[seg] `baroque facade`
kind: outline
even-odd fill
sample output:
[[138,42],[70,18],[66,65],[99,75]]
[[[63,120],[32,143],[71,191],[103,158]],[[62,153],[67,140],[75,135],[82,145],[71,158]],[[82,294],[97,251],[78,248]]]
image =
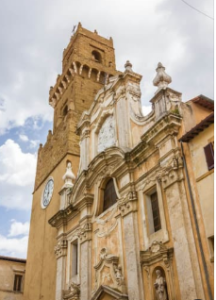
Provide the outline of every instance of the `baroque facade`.
[[[206,170],[205,159],[200,166],[197,160],[199,147],[205,147],[208,141],[213,141],[212,125],[206,121],[206,127],[201,121],[212,115],[213,101],[201,95],[184,104],[181,93],[169,87],[172,80],[161,63],[158,64],[153,82],[156,87],[155,95],[151,98],[152,110],[147,116],[142,115],[140,82],[143,77],[132,70],[132,64],[127,60],[124,73],[115,69],[115,57],[112,39],[106,39],[85,29],[79,24],[63,54],[62,75],[58,76],[55,86],[50,88],[49,102],[54,109],[53,132],[49,132],[46,144],[39,147],[37,171],[33,198],[25,288],[25,300],[48,299],[62,300],[89,299],[170,300],[213,299],[213,254],[212,250],[213,226],[207,222],[211,212],[213,192],[212,185],[213,168]],[[185,137],[193,131],[199,134],[191,139]],[[209,185],[208,199],[206,197],[203,185]],[[205,170],[201,175],[199,167]],[[203,131],[208,131],[208,136]]]

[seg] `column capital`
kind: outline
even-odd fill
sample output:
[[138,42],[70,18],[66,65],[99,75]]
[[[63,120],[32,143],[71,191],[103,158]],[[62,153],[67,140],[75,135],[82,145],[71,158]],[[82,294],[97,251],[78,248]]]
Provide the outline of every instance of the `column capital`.
[[119,200],[118,201],[118,207],[123,217],[132,212],[138,211],[137,210],[137,192],[135,190],[131,190],[127,195],[127,196]]
[[65,239],[61,239],[63,240],[60,240],[54,248],[54,251],[56,255],[56,259],[58,259],[63,256],[66,256],[67,252],[67,240]]

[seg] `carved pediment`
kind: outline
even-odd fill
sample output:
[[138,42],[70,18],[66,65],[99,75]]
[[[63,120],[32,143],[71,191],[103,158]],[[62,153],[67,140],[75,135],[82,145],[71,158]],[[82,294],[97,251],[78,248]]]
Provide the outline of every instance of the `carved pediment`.
[[128,296],[127,295],[117,291],[110,287],[105,285],[101,285],[94,294],[91,299],[92,300],[117,300],[115,299],[122,300],[128,300]]
[[165,244],[164,244],[160,241],[154,241],[149,249],[145,251],[141,251],[141,264],[144,266],[148,266],[156,262],[163,261],[166,267],[168,268],[170,267],[170,263],[172,259],[173,255],[173,248],[167,248]]
[[102,248],[100,252],[100,260],[96,266],[94,266],[94,267],[96,271],[96,280],[95,284],[96,288],[97,288],[101,286],[108,286],[115,289],[116,290],[123,292],[125,291],[125,288],[124,277],[123,277],[121,265],[119,265],[119,257],[115,255],[111,254],[108,254],[108,252],[107,248]]

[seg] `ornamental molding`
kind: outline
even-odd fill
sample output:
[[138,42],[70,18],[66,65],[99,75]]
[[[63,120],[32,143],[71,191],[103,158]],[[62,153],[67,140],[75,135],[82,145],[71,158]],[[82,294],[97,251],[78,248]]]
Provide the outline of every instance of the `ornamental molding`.
[[118,221],[116,215],[117,211],[118,213],[118,209],[117,205],[113,205],[112,209],[107,217],[103,218],[104,216],[103,214],[101,217],[101,215],[96,218],[95,217],[95,221],[98,226],[98,227],[95,231],[96,234],[99,238],[108,236],[117,226],[118,225]]
[[96,290],[102,285],[107,285],[112,288],[116,289],[116,290],[121,292],[125,292],[125,282],[123,274],[121,265],[119,263],[119,257],[115,255],[111,254],[109,254],[109,252],[107,248],[102,248],[100,252],[100,261],[93,267],[96,271],[95,284],[95,290]]
[[146,132],[141,136],[141,140],[145,141],[147,144],[151,142],[153,143],[157,142],[158,138],[159,136],[161,141],[161,136],[166,137],[169,135],[176,135],[178,134],[182,119],[180,115],[173,114],[171,113],[165,112],[163,116]]
[[145,270],[148,274],[149,276],[149,266],[159,262],[163,262],[167,269],[169,270],[171,266],[171,261],[172,263],[174,249],[172,248],[167,248],[165,244],[164,244],[160,241],[153,241],[152,245],[150,246],[148,250],[140,252],[140,259],[142,267],[144,267]]
[[77,284],[73,282],[72,281],[69,285],[69,286],[68,290],[63,290],[63,299],[66,300],[79,300],[80,298],[80,284]]
[[98,144],[97,149],[98,153],[99,153],[112,146],[116,145],[116,136],[115,121],[113,117],[113,115],[109,115],[104,121],[100,128],[100,129],[98,132]]
[[77,235],[80,241],[80,243],[83,243],[87,241],[92,239],[92,223],[88,222],[86,222],[86,223],[80,226],[77,231]]
[[67,240],[65,239],[61,239],[63,240],[60,240],[54,248],[54,253],[55,251],[56,257],[57,259],[63,256],[66,256],[67,252]]
[[108,299],[111,297],[111,299],[126,300],[128,300],[128,296],[124,293],[121,293],[110,287],[105,285],[101,285],[96,291],[94,290],[92,294],[94,295],[91,298],[91,300],[99,300],[101,299],[101,295],[108,295],[109,298]]
[[163,167],[159,166],[140,177],[136,185],[137,192],[138,191],[144,191],[148,189],[154,184],[157,182],[161,183],[163,188],[165,189],[176,182],[181,182],[184,178],[184,176],[182,171],[183,165],[182,158],[177,156],[173,156],[168,160],[167,160],[165,165]]
[[137,192],[135,190],[131,190],[127,195],[127,196],[118,200],[118,207],[123,217],[130,213],[137,211],[138,206],[137,201],[138,200],[137,196]]
[[68,224],[67,223],[67,221],[69,217],[71,217],[74,212],[76,212],[76,210],[71,203],[67,208],[63,210],[59,210],[52,218],[48,220],[48,223],[53,227],[59,228],[60,226]]
[[83,131],[80,138],[80,141],[84,141],[83,140],[90,137],[90,131],[91,130],[87,129]]

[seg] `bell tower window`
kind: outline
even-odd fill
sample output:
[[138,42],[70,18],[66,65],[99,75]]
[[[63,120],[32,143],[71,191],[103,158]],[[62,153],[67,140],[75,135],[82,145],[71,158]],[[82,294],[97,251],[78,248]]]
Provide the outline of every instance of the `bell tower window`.
[[113,179],[111,177],[106,184],[104,191],[103,207],[103,211],[105,211],[106,210],[117,202],[117,196],[114,185]]
[[63,116],[66,116],[68,112],[68,106],[66,105],[63,110]]
[[97,51],[93,50],[95,51],[92,51],[92,59],[96,61],[97,62],[101,63],[102,61],[101,54]]

